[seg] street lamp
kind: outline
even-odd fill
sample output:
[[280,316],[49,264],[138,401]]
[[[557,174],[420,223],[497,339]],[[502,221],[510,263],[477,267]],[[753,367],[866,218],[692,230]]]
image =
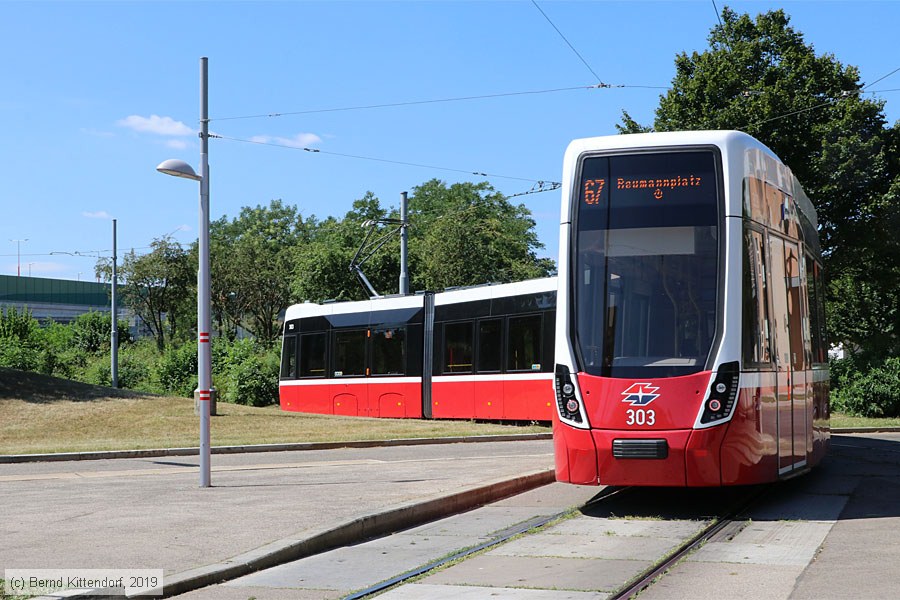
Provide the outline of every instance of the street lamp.
[[208,153],[208,59],[204,56],[200,60],[200,147],[200,171],[199,176],[187,162],[176,159],[170,159],[158,164],[157,171],[170,175],[189,179],[200,182],[199,213],[199,232],[198,247],[199,253],[198,276],[198,386],[196,394],[199,401],[200,423],[200,487],[210,487],[210,413],[211,385],[210,312],[209,242],[209,176]]
[[21,275],[20,264],[20,247],[21,243],[28,242],[30,239],[10,239],[9,241],[17,244],[17,277]]

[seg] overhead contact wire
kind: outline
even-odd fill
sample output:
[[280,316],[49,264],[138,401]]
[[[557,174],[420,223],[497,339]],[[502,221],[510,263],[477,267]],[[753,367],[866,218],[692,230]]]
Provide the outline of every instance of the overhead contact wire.
[[601,85],[601,87],[611,87],[606,84],[603,81],[590,65],[578,51],[569,41],[566,37],[541,8],[535,0],[532,0],[532,3],[535,7],[544,17],[547,21],[587,68],[594,76]]
[[347,158],[370,161],[429,169],[469,174],[487,178],[488,177],[531,182],[541,181],[536,179],[461,169],[416,163],[373,157],[341,153],[306,147],[301,147],[276,143],[230,137],[216,134],[214,137],[226,140],[268,146],[284,148]]
[[[209,121],[215,121],[237,120],[313,114],[398,107],[467,101],[496,98],[555,93],[578,90],[595,89],[601,86],[593,85],[582,85],[559,88],[478,95],[466,96],[438,99],[419,100],[377,104],[342,107],[283,112],[276,112],[243,116],[221,117]],[[627,87],[625,86],[602,86],[606,87]],[[641,86],[626,86],[630,87],[643,87]]]

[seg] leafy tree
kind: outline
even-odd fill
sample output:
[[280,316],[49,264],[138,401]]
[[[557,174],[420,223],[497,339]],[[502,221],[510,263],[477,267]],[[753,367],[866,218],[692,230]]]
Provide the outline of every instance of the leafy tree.
[[211,283],[214,312],[221,332],[234,337],[237,324],[246,329],[264,343],[271,343],[280,333],[277,316],[290,302],[290,287],[293,270],[291,258],[295,248],[307,239],[307,226],[295,206],[284,205],[281,200],[272,200],[268,206],[244,207],[237,218],[229,221],[224,217],[211,224]]
[[[294,297],[302,300],[321,301],[325,299],[356,300],[365,299],[370,296],[349,268],[350,263],[365,238],[368,226],[365,222],[400,217],[395,213],[390,213],[380,205],[379,199],[368,191],[363,198],[354,201],[352,208],[341,220],[330,216],[324,221],[315,223],[311,230],[308,242],[297,248],[294,256],[295,274],[292,288]],[[386,293],[397,288],[399,272],[399,239],[395,237],[389,241],[364,264],[363,271],[378,292]],[[379,236],[384,232],[374,234]]]
[[[479,284],[489,282],[508,282],[550,275],[554,270],[553,260],[537,258],[536,251],[541,247],[534,229],[535,223],[525,205],[513,205],[487,183],[462,183],[449,186],[437,179],[414,188],[409,200],[409,265],[411,289],[441,290],[447,287]],[[341,219],[330,218],[316,225],[308,244],[298,249],[295,257],[296,275],[293,288],[295,297],[317,301],[327,298],[344,299],[364,299],[369,295],[348,267],[366,235],[368,221],[400,218],[397,209],[384,209],[373,193],[369,192]],[[399,265],[399,236],[393,236],[364,264],[363,271],[378,292],[387,293],[398,289]],[[391,225],[385,225],[375,237],[390,232]]]
[[[723,9],[722,22],[711,30],[708,51],[679,54],[675,60],[676,73],[670,90],[660,98],[652,130],[738,129],[746,131],[771,148],[794,172],[817,207],[820,235],[830,279],[829,324],[833,338],[878,353],[900,350],[897,280],[900,275],[900,241],[895,235],[900,198],[900,124],[887,128],[882,101],[864,98],[857,68],[844,65],[830,54],[818,55],[789,24],[789,18],[779,9],[755,17]],[[619,132],[632,133],[651,129],[635,122],[626,111]]]
[[415,288],[439,290],[452,286],[471,285],[490,282],[509,282],[551,275],[555,270],[553,260],[537,258],[536,251],[542,247],[535,231],[535,222],[524,205],[514,205],[487,183],[460,183],[449,186],[435,179],[414,188],[409,204],[412,229],[410,246],[411,280]]
[[166,338],[176,339],[179,333],[179,326],[191,312],[195,270],[193,269],[188,255],[179,243],[168,237],[153,240],[151,253],[138,256],[133,250],[125,255],[120,271],[125,283],[121,287],[123,301],[147,327],[155,339],[158,350],[162,353],[166,344]]

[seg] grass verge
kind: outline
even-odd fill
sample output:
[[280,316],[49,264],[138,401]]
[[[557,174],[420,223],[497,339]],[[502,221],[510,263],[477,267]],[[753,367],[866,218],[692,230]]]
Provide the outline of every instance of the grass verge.
[[[33,374],[0,369],[0,454],[20,454],[185,447],[198,446],[199,419],[193,412],[193,399],[162,397],[81,384]],[[218,445],[351,441],[549,432],[549,427],[535,425],[526,427],[465,421],[429,421],[414,419],[383,419],[348,417],[282,412],[279,407],[255,408],[219,402],[217,406],[218,415],[211,418],[211,444]]]
[[873,428],[882,427],[900,427],[900,418],[875,418],[859,417],[838,413],[832,413],[830,422],[831,428],[852,428],[869,427]]

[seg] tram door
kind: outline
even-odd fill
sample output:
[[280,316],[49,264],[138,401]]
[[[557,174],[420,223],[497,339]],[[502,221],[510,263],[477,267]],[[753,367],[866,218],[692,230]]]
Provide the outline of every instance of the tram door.
[[807,447],[807,405],[811,397],[811,381],[807,380],[808,373],[807,368],[807,336],[804,331],[804,318],[806,310],[803,305],[805,280],[802,271],[802,261],[798,245],[790,242],[785,242],[785,256],[788,320],[790,335],[791,379],[791,411],[792,417],[793,463],[794,469],[806,465]]
[[803,342],[801,325],[799,253],[797,245],[775,236],[769,236],[772,273],[772,302],[775,333],[775,356],[777,371],[777,399],[779,474],[786,474],[796,466],[802,466],[806,453],[804,395],[805,383]]

